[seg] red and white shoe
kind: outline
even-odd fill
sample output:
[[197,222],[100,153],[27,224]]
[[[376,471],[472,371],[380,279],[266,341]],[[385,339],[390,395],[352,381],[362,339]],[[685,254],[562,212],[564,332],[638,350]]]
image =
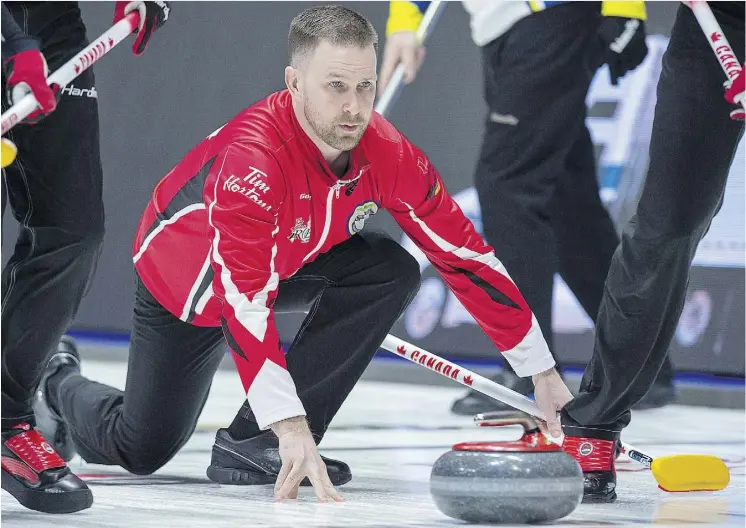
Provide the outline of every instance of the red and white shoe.
[[27,423],[21,423],[2,433],[2,488],[11,494],[20,504],[32,510],[53,514],[72,513],[89,508],[93,502],[92,492],[82,480],[71,472],[64,461],[38,431],[34,429]]
[[584,503],[608,503],[616,500],[616,475],[614,463],[617,455],[617,444],[619,433],[611,431],[564,426],[563,450],[569,454],[579,463],[584,475]]

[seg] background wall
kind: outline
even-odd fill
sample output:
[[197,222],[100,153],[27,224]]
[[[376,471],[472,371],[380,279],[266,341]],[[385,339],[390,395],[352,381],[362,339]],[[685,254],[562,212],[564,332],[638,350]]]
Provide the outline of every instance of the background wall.
[[[167,25],[157,33],[144,57],[134,57],[125,43],[95,66],[100,107],[102,153],[104,166],[107,234],[98,272],[76,320],[74,329],[121,333],[129,332],[132,303],[131,245],[134,228],[155,184],[191,147],[246,106],[283,87],[287,27],[294,14],[316,2],[176,2]],[[451,2],[440,20],[428,47],[428,57],[418,79],[401,97],[388,118],[431,157],[453,195],[465,191],[468,198],[485,109],[481,99],[481,76],[479,52],[470,39],[468,18],[459,2]],[[716,366],[702,354],[692,354],[693,348],[713,348],[698,338],[675,354],[678,366],[691,370],[719,371],[743,375],[743,264],[733,270],[707,267],[695,270],[692,280],[725,285],[710,303],[710,312],[734,317],[720,323],[720,346],[722,359]],[[494,349],[475,325],[464,322],[448,328],[438,323],[436,330],[421,343],[454,356],[496,357]],[[558,354],[581,364],[589,354],[589,326],[581,324],[578,331],[566,332],[558,338]],[[80,6],[92,38],[110,26],[113,7],[110,2],[84,2]],[[668,35],[679,2],[648,2],[650,33]],[[368,16],[383,38],[388,2],[341,2]],[[2,262],[12,254],[17,226],[8,213],[3,221]],[[387,215],[377,215],[374,227],[386,229],[398,238],[401,234]],[[298,320],[281,320],[283,336],[292,335]],[[608,104],[588,102],[601,114],[608,111]],[[396,329],[401,337],[412,339],[403,325]],[[743,241],[743,223],[735,236]]]

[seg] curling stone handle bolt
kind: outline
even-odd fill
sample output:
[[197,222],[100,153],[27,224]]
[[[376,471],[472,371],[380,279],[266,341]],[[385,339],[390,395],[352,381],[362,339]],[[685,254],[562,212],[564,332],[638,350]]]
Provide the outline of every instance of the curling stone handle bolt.
[[521,425],[524,429],[524,435],[538,433],[541,431],[538,421],[529,415],[518,416],[513,412],[497,411],[495,412],[480,413],[474,416],[474,422],[481,427],[516,425]]

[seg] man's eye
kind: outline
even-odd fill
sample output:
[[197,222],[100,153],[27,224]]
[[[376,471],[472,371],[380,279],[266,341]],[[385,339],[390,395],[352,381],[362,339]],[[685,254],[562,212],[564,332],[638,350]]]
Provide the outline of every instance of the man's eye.
[[365,81],[361,83],[360,84],[359,86],[363,89],[368,89],[372,87],[373,85],[374,84],[370,81]]
[[344,88],[344,83],[340,81],[332,81],[328,83],[332,88],[336,89],[340,89]]

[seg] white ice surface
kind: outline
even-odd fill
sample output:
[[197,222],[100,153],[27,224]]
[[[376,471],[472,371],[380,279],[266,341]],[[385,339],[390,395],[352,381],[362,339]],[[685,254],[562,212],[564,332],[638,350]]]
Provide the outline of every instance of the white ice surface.
[[[272,487],[219,486],[207,480],[205,473],[216,428],[229,424],[244,398],[238,377],[231,371],[219,371],[196,433],[176,457],[152,477],[131,476],[119,468],[87,464],[76,458],[70,466],[87,479],[95,495],[93,508],[73,515],[53,516],[27,511],[2,491],[2,527],[55,527],[63,528],[152,527],[337,527],[343,528],[419,526],[432,528],[465,525],[440,513],[431,501],[428,484],[431,464],[455,443],[474,440],[518,438],[520,428],[476,429],[469,418],[450,415],[450,403],[463,393],[462,389],[365,382],[355,388],[321,445],[323,454],[346,461],[353,470],[353,481],[340,488],[347,502],[339,504],[316,504],[311,488],[302,488],[298,501],[276,505],[272,499]],[[714,493],[669,494],[658,489],[651,473],[623,456],[618,463],[618,502],[607,505],[580,505],[576,511],[556,524],[568,526],[637,526],[654,525],[684,526],[744,525],[746,521],[744,502],[744,411],[672,406],[663,409],[636,413],[624,439],[656,456],[686,452],[715,454],[726,460],[731,468],[731,484],[726,490]],[[126,370],[123,364],[88,361],[84,365],[85,376],[123,388]]]

